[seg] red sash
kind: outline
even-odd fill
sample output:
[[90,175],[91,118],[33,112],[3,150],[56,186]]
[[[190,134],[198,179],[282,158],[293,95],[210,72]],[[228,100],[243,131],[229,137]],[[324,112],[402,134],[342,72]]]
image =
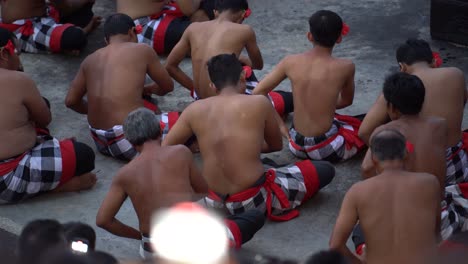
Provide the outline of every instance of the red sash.
[[177,8],[174,10],[166,9],[162,11],[151,16],[151,19],[156,20],[164,16],[161,20],[159,25],[156,30],[154,34],[153,47],[158,54],[164,54],[165,50],[165,37],[168,27],[173,20],[180,17],[184,16],[177,3],[172,3],[168,6]]
[[9,173],[16,169],[21,161],[26,155],[26,153],[23,153],[23,154],[16,158],[8,162],[0,164],[0,177],[4,176]]

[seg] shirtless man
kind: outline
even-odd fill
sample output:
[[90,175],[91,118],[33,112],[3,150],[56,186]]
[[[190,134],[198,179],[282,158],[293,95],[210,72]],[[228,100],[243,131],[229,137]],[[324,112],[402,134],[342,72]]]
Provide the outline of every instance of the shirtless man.
[[[161,147],[161,132],[157,118],[152,112],[144,108],[140,108],[130,113],[124,124],[125,135],[140,155],[122,168],[114,178],[111,187],[100,208],[96,220],[97,225],[116,235],[129,238],[137,239],[142,241],[140,252],[143,257],[150,257],[152,253],[149,237],[152,216],[157,210],[170,207],[181,202],[194,201],[200,199],[195,194],[205,194],[208,190],[206,183],[195,164],[190,150],[182,145]],[[239,246],[251,239],[256,232],[264,225],[265,217],[259,212],[253,212],[236,219],[226,220],[227,225],[235,246]],[[128,196],[130,198],[139,220],[139,231],[126,225],[114,218]]]
[[138,35],[138,42],[147,44],[154,48],[158,54],[169,54],[180,39],[183,33],[192,22],[199,21],[205,21],[213,18],[213,0],[178,0],[174,1],[168,0],[117,0],[117,12],[129,15],[134,20],[135,24],[142,26],[142,33]]
[[298,211],[294,209],[310,198],[320,189],[329,184],[334,176],[334,166],[327,162],[318,162],[304,161],[280,168],[265,169],[260,158],[261,153],[267,153],[282,150],[282,144],[281,135],[275,117],[275,112],[269,101],[263,96],[245,95],[245,79],[240,61],[235,54],[223,54],[213,57],[208,63],[208,71],[212,82],[211,86],[216,88],[219,95],[195,102],[188,106],[163,142],[163,146],[180,144],[184,142],[194,134],[197,138],[203,160],[203,168],[202,173],[211,190],[209,196],[205,200],[208,206],[216,208],[226,208],[229,214],[237,214],[255,208],[265,213],[271,220],[286,221],[298,216]]
[[[426,95],[421,114],[422,117],[436,116],[447,120],[448,128],[448,139],[446,148],[446,160],[447,174],[445,184],[447,186],[468,181],[468,156],[466,152],[461,130],[461,126],[467,93],[466,91],[464,75],[462,71],[454,67],[446,68],[434,68],[433,55],[430,46],[426,41],[422,40],[409,39],[406,43],[402,45],[398,48],[396,57],[402,71],[419,77],[424,84],[426,91]],[[381,94],[366,116],[359,131],[359,136],[367,143],[374,129],[388,121],[387,104],[383,95]]]
[[[68,107],[81,114],[87,114],[92,136],[99,151],[103,154],[125,160],[131,160],[138,153],[124,137],[122,125],[128,113],[149,103],[142,99],[142,94],[155,94],[161,96],[173,91],[173,82],[166,70],[161,64],[157,55],[154,50],[144,44],[137,44],[134,21],[128,16],[123,14],[115,14],[107,18],[104,27],[105,36],[108,46],[97,51],[84,60],[78,73],[70,88],[65,102]],[[144,86],[147,73],[156,83]],[[83,98],[87,93],[87,101]]]
[[[372,153],[372,159],[380,175],[353,185],[344,198],[338,218],[330,240],[330,247],[339,251],[344,254],[354,263],[384,264],[389,263],[431,263],[435,260],[440,223],[440,190],[439,183],[434,175],[423,173],[414,173],[406,171],[404,160],[407,154],[404,135],[395,130],[387,129],[379,132],[372,137],[370,146]],[[346,242],[358,220],[362,227],[366,240],[366,255],[365,259],[352,253],[346,246]]]
[[354,85],[355,65],[349,60],[332,57],[333,46],[337,43],[341,43],[344,25],[342,19],[335,13],[324,9],[313,14],[309,20],[310,30],[307,34],[309,41],[314,44],[314,49],[301,54],[290,55],[285,58],[276,66],[274,70],[263,79],[254,90],[254,94],[266,95],[288,77],[291,82],[294,105],[294,114],[293,125],[289,132],[284,122],[280,122],[282,134],[290,140],[289,148],[293,154],[302,159],[337,161],[349,159],[362,149],[364,144],[358,137],[357,132],[361,122],[356,118],[334,114],[336,110],[349,106],[353,103],[355,84]]
[[[445,147],[447,144],[447,123],[444,119],[436,117],[425,117],[419,116],[425,99],[425,88],[423,83],[418,77],[404,73],[397,73],[389,76],[385,81],[383,91],[384,97],[387,103],[387,110],[388,114],[393,121],[385,125],[378,127],[374,132],[376,135],[380,130],[392,129],[396,130],[403,134],[407,140],[409,153],[406,160],[405,167],[408,171],[415,172],[428,173],[437,176],[440,184],[441,194],[442,200],[444,196],[446,168],[445,163]],[[371,150],[369,149],[363,162],[362,167],[364,178],[374,177],[377,173],[375,165],[372,160]]]
[[92,9],[95,0],[0,0],[1,10],[1,14],[0,27],[4,28],[14,33],[19,41],[19,47],[22,51],[31,53],[66,52],[77,54],[84,48],[87,43],[86,35],[100,24],[100,18],[94,16]]
[[47,129],[43,129],[51,122],[51,113],[46,102],[41,96],[34,82],[25,74],[18,71],[21,65],[15,36],[7,30],[0,28],[0,79],[3,84],[0,89],[0,203],[12,203],[21,201],[47,191],[78,191],[91,188],[96,182],[96,176],[90,172],[94,169],[94,151],[86,145],[72,140],[66,140],[60,141],[49,135]]

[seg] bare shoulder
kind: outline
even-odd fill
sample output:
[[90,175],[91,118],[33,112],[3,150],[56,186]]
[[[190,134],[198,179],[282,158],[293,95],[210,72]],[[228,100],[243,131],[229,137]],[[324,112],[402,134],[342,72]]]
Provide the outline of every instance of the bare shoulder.
[[428,117],[428,123],[431,128],[431,130],[439,136],[443,136],[447,135],[448,131],[448,124],[446,119],[438,117],[432,116],[430,117]]
[[119,185],[123,187],[128,180],[132,180],[136,172],[136,167],[140,167],[138,165],[138,159],[134,159],[124,166],[118,170],[116,174],[113,178],[113,184],[115,184]]
[[448,74],[453,77],[460,77],[458,78],[464,77],[464,74],[462,70],[456,67],[446,67],[442,68],[439,68],[439,70],[442,70]]
[[2,79],[4,82],[15,86],[15,89],[19,89],[22,91],[26,90],[30,90],[32,88],[36,87],[36,85],[34,81],[26,74],[22,72],[16,71],[2,71]]
[[189,148],[184,145],[180,144],[181,145],[166,146],[167,153],[170,153],[170,156],[174,157],[177,159],[184,160],[193,158],[192,157],[192,153]]
[[350,71],[354,71],[355,69],[355,65],[353,61],[349,59],[347,59],[337,58],[336,61],[337,64],[343,69]]
[[[413,178],[416,179],[417,179],[416,185],[421,184],[425,184],[423,185],[428,187],[427,188],[431,187],[433,191],[439,192],[440,190],[440,184],[438,179],[435,175],[427,173],[414,173],[416,177]],[[425,188],[421,188],[419,189],[423,189]]]
[[350,188],[346,193],[347,200],[348,199],[350,199],[356,202],[357,202],[362,195],[366,195],[366,194],[369,190],[370,187],[367,185],[370,185],[373,179],[372,177],[371,179],[370,179],[353,184]]
[[247,104],[251,104],[260,106],[264,107],[267,106],[271,106],[271,102],[270,101],[266,96],[262,95],[242,95],[240,96],[244,97],[244,102],[247,102]]

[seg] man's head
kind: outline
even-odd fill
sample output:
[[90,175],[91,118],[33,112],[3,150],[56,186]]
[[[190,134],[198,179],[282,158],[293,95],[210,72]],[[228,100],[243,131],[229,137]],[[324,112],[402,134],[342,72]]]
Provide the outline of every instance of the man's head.
[[406,143],[406,139],[403,134],[396,130],[392,129],[385,129],[372,136],[370,144],[370,147],[374,164],[377,164],[388,161],[402,161],[405,159],[407,152]]
[[[241,63],[235,54],[222,54],[211,58],[207,63],[210,79],[212,83],[210,86],[216,89],[218,93],[225,88],[230,87],[235,87],[239,88],[239,92],[242,93],[245,91],[245,77],[243,73],[243,68]],[[242,80],[244,83],[240,84]]]
[[66,249],[68,248],[67,243],[62,226],[60,223],[54,220],[36,220],[26,225],[22,231],[18,240],[17,249],[19,263],[23,264],[35,263],[44,253],[48,248]]
[[343,27],[343,22],[340,16],[334,12],[326,10],[320,10],[313,14],[309,19],[310,32],[308,32],[308,39],[316,45],[323,46],[323,47],[332,48],[336,43],[340,43],[342,39],[341,35]]
[[0,27],[0,67],[10,70],[19,71],[23,71],[22,65],[19,57],[20,53],[20,50],[17,46],[17,40],[14,34],[7,30]]
[[232,18],[233,22],[242,23],[245,17],[245,15],[249,7],[247,0],[216,0],[215,3],[215,8],[214,12],[216,19],[221,13],[228,12],[229,12]]
[[401,72],[390,75],[385,81],[383,91],[384,96],[387,102],[387,112],[392,120],[398,119],[402,115],[416,115],[420,113],[422,109],[425,97],[425,87],[421,80],[416,76]]
[[433,54],[429,44],[425,40],[417,39],[408,39],[405,43],[399,46],[396,53],[396,58],[400,66],[400,70],[403,72],[406,72],[409,66],[413,65],[414,63],[425,62],[428,64],[433,64]]
[[119,13],[111,15],[105,20],[104,27],[104,31],[106,43],[110,45],[111,38],[118,35],[125,36],[128,38],[128,42],[137,42],[137,38],[136,33],[135,24],[131,17],[127,15]]
[[133,146],[138,147],[142,146],[145,143],[152,140],[157,140],[161,137],[160,123],[157,117],[154,113],[149,110],[145,108],[139,108],[129,114],[123,125],[124,133],[126,138]]
[[78,222],[68,222],[70,223],[63,224],[64,233],[67,240],[70,246],[73,242],[78,241],[87,242],[87,244],[89,248],[89,250],[95,250],[96,236],[94,229],[90,226],[86,224]]

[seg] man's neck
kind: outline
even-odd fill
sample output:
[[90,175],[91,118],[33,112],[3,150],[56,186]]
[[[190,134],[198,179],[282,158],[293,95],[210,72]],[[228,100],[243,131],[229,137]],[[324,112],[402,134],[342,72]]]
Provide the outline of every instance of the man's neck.
[[220,14],[219,15],[216,19],[216,21],[221,22],[228,22],[235,23],[235,20],[232,13],[229,11],[225,11]]
[[393,171],[400,171],[404,170],[404,164],[403,160],[388,160],[386,161],[381,161],[378,166],[378,172],[379,174],[384,172]]
[[418,62],[408,66],[407,69],[407,73],[409,74],[413,74],[421,70],[426,70],[431,68],[430,64],[429,64],[426,62]]
[[158,140],[151,140],[146,142],[141,146],[136,148],[139,148],[138,151],[141,154],[143,154],[149,151],[153,153],[158,152],[154,150],[161,148],[161,139],[156,139]]
[[399,118],[399,120],[409,121],[413,121],[421,118],[419,114],[414,114],[416,115],[401,115]]
[[311,53],[317,56],[331,56],[333,51],[333,47],[331,48],[322,46],[315,44],[312,50],[311,49]]
[[124,43],[129,42],[131,42],[130,37],[129,37],[126,35],[116,35],[109,38],[109,45],[116,44]]
[[223,88],[219,93],[220,96],[225,96],[236,95],[241,94],[236,86],[230,86]]

